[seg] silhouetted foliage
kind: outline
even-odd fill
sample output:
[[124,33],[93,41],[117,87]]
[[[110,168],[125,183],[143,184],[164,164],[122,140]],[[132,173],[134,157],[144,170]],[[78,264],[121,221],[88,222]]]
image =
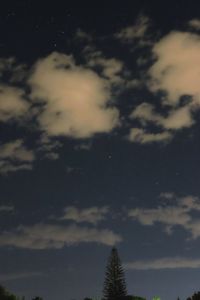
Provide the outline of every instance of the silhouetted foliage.
[[36,297],[31,300],[44,300],[40,297]]
[[12,294],[7,291],[4,287],[0,286],[0,300],[19,300],[19,298]]
[[196,292],[198,293],[194,293],[192,297],[187,298],[187,300],[200,300],[200,292]]
[[103,295],[104,293],[104,299],[109,300],[117,300],[126,299],[122,297],[128,296],[127,295],[126,286],[125,280],[124,273],[118,253],[117,249],[113,248],[110,255],[106,269],[106,273],[105,277]]
[[116,299],[120,300],[147,300],[144,298],[138,296],[128,295],[126,296],[124,296]]

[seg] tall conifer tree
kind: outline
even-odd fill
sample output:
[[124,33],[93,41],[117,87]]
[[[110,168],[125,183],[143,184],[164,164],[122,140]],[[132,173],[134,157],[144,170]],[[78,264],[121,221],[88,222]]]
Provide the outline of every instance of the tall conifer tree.
[[124,273],[118,253],[117,249],[113,248],[110,255],[106,269],[103,294],[104,294],[104,299],[107,300],[117,300],[127,295],[125,279]]

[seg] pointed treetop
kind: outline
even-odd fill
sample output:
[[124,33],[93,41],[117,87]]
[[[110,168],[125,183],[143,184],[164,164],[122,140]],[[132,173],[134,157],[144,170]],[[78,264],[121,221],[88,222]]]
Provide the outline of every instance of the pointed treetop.
[[118,253],[117,248],[113,247],[111,251],[111,253],[109,257],[106,269],[106,273],[105,277],[103,295],[104,293],[104,299],[107,300],[114,300],[119,299],[127,295],[125,279],[124,273]]

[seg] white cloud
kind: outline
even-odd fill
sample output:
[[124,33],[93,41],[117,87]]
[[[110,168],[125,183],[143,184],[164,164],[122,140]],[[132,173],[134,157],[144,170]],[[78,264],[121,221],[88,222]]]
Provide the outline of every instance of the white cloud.
[[5,85],[0,85],[0,121],[2,122],[6,122],[10,120],[17,119],[22,118],[20,117],[25,117],[25,113],[27,113],[30,106],[29,105],[27,101],[23,98],[24,94],[24,92],[22,89]]
[[150,22],[149,18],[143,15],[140,15],[136,21],[135,25],[131,26],[129,26],[123,29],[115,35],[116,37],[117,38],[124,42],[129,42],[134,40],[135,39],[139,39],[144,38],[145,35],[149,27]]
[[[151,92],[155,93],[159,91],[163,91],[165,95],[160,98],[160,112],[156,112],[156,105],[154,105],[144,102],[136,107],[130,116],[130,119],[139,120],[141,124],[141,128],[135,129],[136,128],[131,129],[130,134],[133,141],[144,143],[149,139],[159,141],[167,140],[169,136],[173,137],[178,130],[192,127],[195,123],[195,111],[200,109],[200,52],[200,36],[194,33],[173,31],[154,44],[152,50],[155,60],[154,62],[148,71],[149,78],[147,82],[148,87]],[[146,136],[146,128],[149,128],[149,123],[151,123],[157,127],[157,130],[164,130],[161,134],[155,136],[155,132],[149,132],[150,136]],[[197,21],[193,20],[192,24],[197,26]]]
[[127,270],[154,270],[167,269],[171,269],[190,268],[195,269],[200,267],[200,259],[196,259],[180,257],[165,257],[167,258],[163,258],[151,260],[137,261],[125,263],[124,266]]
[[132,142],[143,144],[148,144],[157,142],[162,143],[160,142],[165,143],[170,141],[172,137],[171,133],[166,131],[165,132],[155,133],[151,133],[141,128],[131,128],[128,136],[128,140]]
[[179,104],[181,95],[189,95],[193,97],[193,104],[200,104],[200,88],[199,84],[200,76],[200,38],[198,35],[186,32],[174,31],[164,37],[154,45],[153,50],[156,60],[150,69],[149,72],[151,79],[149,83],[149,88],[154,92],[161,90],[165,91],[167,94],[166,100],[169,105],[176,106]]
[[17,139],[17,140],[6,143],[2,145],[0,145],[0,174],[6,174],[10,172],[14,172],[20,170],[28,170],[32,169],[32,162],[34,161],[35,157],[34,153],[32,150],[28,150],[24,144],[23,140],[21,139]]
[[105,219],[105,218],[108,213],[109,209],[107,206],[101,207],[96,207],[96,206],[88,208],[83,209],[79,209],[73,206],[69,206],[71,207],[66,207],[64,210],[64,216],[63,216],[59,219],[64,220],[72,220],[78,223],[85,222],[96,224],[101,221]]
[[1,233],[0,238],[0,246],[10,246],[22,248],[33,249],[49,249],[54,248],[59,249],[65,246],[69,246],[76,245],[80,243],[94,243],[103,244],[109,246],[114,245],[122,240],[121,236],[108,229],[99,229],[86,227],[82,227],[75,225],[68,226],[64,226],[48,224],[44,224],[40,223],[32,226],[20,226],[12,231],[6,231]]
[[97,133],[109,132],[118,125],[118,109],[109,106],[109,101],[111,97],[109,85],[107,81],[100,77],[93,71],[76,65],[72,57],[67,55],[54,52],[47,57],[38,61],[35,66],[29,81],[32,88],[31,98],[35,101],[43,103],[43,111],[38,117],[38,121],[41,127],[48,135],[55,136],[70,136],[76,138],[86,138],[91,137]]
[[171,193],[169,194],[162,194],[162,198],[163,197],[168,200],[172,200],[174,196],[174,203],[169,205],[161,205],[156,208],[141,208],[129,209],[128,216],[146,226],[151,226],[157,223],[163,224],[164,228],[167,233],[171,234],[175,226],[180,226],[190,234],[193,239],[200,237],[200,223],[197,219],[193,217],[191,213],[195,211],[196,212],[200,212],[200,201],[197,197],[191,196],[187,196],[179,198]]

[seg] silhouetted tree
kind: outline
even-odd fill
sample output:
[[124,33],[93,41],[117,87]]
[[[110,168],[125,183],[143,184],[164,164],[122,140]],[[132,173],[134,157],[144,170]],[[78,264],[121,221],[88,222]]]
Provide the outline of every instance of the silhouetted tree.
[[187,298],[187,300],[200,300],[200,292],[196,292],[198,293],[194,293],[192,297]]
[[36,297],[31,300],[44,300],[40,297]]
[[0,300],[19,300],[19,298],[14,295],[10,293],[2,286],[0,286]]
[[124,273],[118,253],[117,249],[114,247],[111,251],[110,257],[109,257],[106,269],[106,272],[103,291],[104,299],[109,300],[116,300],[123,299],[127,294]]

